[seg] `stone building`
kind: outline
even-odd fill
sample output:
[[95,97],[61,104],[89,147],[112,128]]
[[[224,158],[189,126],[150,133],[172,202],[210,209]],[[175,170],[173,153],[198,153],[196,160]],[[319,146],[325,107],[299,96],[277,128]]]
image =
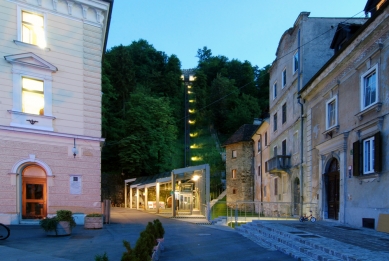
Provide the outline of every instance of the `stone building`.
[[267,191],[270,184],[268,175],[266,175],[265,170],[265,163],[269,158],[269,139],[268,135],[269,127],[269,118],[265,118],[261,123],[259,127],[252,136],[254,155],[254,201],[262,202],[265,201],[270,202],[271,200],[270,194]]
[[101,160],[100,143],[104,140],[101,136],[101,63],[106,43],[113,0],[76,0],[72,1],[32,0],[9,0],[0,2],[2,26],[0,30],[0,53],[3,58],[0,62],[0,159],[0,222],[6,224],[35,223],[60,209],[66,209],[81,213],[101,212]]
[[373,13],[371,17],[349,38],[345,40],[345,34],[340,33],[334,37],[333,43],[342,43],[340,47],[335,44],[333,48],[338,51],[301,90],[301,98],[305,100],[304,109],[306,113],[306,124],[304,130],[307,136],[305,153],[306,157],[306,180],[305,187],[307,200],[318,204],[318,216],[326,220],[333,220],[355,226],[375,228],[381,215],[389,214],[389,164],[388,144],[389,130],[389,123],[388,119],[389,109],[389,27],[389,3],[384,1],[368,1],[365,11]]
[[[269,159],[266,163],[266,170],[272,177],[272,184],[268,187],[267,192],[275,195],[274,200],[281,202],[290,202],[295,205],[293,215],[302,214],[300,206],[301,199],[307,197],[312,191],[299,189],[306,183],[312,183],[310,175],[303,179],[305,155],[301,149],[306,146],[306,139],[310,138],[301,131],[304,117],[302,109],[303,102],[299,97],[298,92],[311,78],[332,56],[334,51],[329,48],[338,24],[346,18],[321,18],[309,17],[310,12],[302,12],[297,18],[293,26],[282,35],[276,53],[276,58],[270,69],[269,96],[270,118],[269,140],[270,146]],[[351,23],[363,23],[365,19],[347,19]]]
[[252,137],[259,127],[259,122],[255,122],[255,124],[244,124],[230,137],[227,140],[223,145],[226,150],[226,175],[227,197],[228,201],[254,201],[254,176],[253,147],[253,142]]

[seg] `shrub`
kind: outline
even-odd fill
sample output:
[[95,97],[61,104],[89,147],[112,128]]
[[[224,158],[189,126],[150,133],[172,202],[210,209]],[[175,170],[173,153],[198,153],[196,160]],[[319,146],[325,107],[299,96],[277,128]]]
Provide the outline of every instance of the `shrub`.
[[127,251],[123,253],[121,260],[122,261],[139,261],[139,260],[136,256],[134,252],[131,248],[130,243],[125,240],[123,240],[123,244]]
[[87,214],[86,217],[102,217],[103,215],[104,214],[96,213],[90,213],[92,214]]
[[156,237],[157,239],[165,237],[164,236],[165,231],[164,229],[161,222],[160,223],[159,219],[157,219],[153,221],[154,229],[155,227]]
[[51,231],[56,231],[58,222],[63,221],[68,221],[70,225],[71,228],[74,228],[76,225],[75,221],[72,215],[72,212],[68,210],[58,210],[55,217],[43,219],[39,222],[40,225],[46,232]]
[[106,253],[102,254],[104,255],[96,255],[95,257],[95,261],[109,261],[108,257]]

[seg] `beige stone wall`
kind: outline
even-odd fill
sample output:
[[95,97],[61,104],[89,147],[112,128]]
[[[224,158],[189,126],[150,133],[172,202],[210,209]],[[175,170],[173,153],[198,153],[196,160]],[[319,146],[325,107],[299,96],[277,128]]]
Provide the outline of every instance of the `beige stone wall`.
[[[318,203],[318,210],[321,217],[326,218],[327,207],[326,190],[326,185],[323,180],[328,164],[333,157],[339,161],[340,185],[340,199],[339,218],[340,222],[362,227],[362,218],[374,218],[377,224],[379,213],[389,213],[387,188],[389,183],[388,172],[388,153],[387,155],[389,125],[387,121],[387,115],[389,111],[388,101],[389,85],[388,69],[389,55],[388,47],[389,31],[387,27],[389,11],[387,7],[384,13],[367,26],[363,32],[323,70],[305,90],[302,95],[306,102],[307,119],[306,126],[307,133],[310,137],[306,150],[307,156],[307,175],[312,175],[312,182],[305,187],[307,200]],[[353,169],[353,143],[377,132],[381,132],[383,153],[382,157],[383,165],[383,171],[377,174],[354,177],[352,173]],[[378,101],[382,103],[382,109],[364,113],[362,118],[357,117],[361,112],[361,76],[378,63]],[[326,102],[337,95],[338,100],[338,121],[339,129],[332,132],[332,135],[325,135],[326,127]],[[351,176],[348,172],[351,167]]]
[[[29,160],[31,155],[35,155],[36,160],[47,164],[50,168],[52,172],[52,176],[47,178],[47,206],[48,214],[54,214],[57,209],[68,209],[74,212],[88,213],[97,212],[101,212],[100,185],[100,177],[101,167],[99,142],[76,140],[76,144],[80,154],[74,158],[71,151],[73,144],[73,139],[62,137],[56,137],[34,134],[19,133],[10,131],[0,131],[0,158],[2,159],[0,165],[0,178],[1,190],[0,194],[1,212],[4,214],[17,214],[21,210],[18,201],[21,197],[18,194],[21,188],[19,175],[11,174],[15,164],[23,160],[31,161],[27,164],[34,164],[34,160]],[[74,195],[70,194],[70,175],[80,175],[82,178],[82,194],[78,195]],[[20,175],[21,169],[16,172]]]

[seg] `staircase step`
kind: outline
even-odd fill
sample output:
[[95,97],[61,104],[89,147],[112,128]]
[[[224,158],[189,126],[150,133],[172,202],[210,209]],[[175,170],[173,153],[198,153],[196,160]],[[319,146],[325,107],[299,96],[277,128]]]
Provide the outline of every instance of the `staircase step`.
[[348,260],[346,256],[341,253],[335,252],[327,248],[319,242],[314,241],[321,238],[321,237],[292,228],[288,227],[279,227],[259,222],[251,222],[237,228],[238,232],[258,243],[258,241],[263,241],[260,245],[269,248],[274,248],[299,260]]

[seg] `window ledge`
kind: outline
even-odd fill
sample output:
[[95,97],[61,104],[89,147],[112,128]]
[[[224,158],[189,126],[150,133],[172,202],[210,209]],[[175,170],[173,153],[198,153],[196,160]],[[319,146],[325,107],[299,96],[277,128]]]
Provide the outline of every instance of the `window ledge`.
[[341,126],[337,125],[335,126],[334,126],[330,128],[324,132],[322,134],[326,136],[326,137],[328,136],[332,138],[334,134],[338,133],[340,127]]
[[355,176],[360,182],[361,185],[362,183],[363,182],[371,182],[377,179],[377,182],[380,182],[380,174],[378,173],[373,173],[369,174],[363,174],[359,176]]
[[382,103],[380,102],[379,102],[375,104],[362,111],[355,115],[360,121],[363,119],[364,115],[365,115],[370,112],[374,110],[376,110],[378,112],[380,111],[382,107]]
[[49,119],[55,120],[56,118],[57,117],[45,115],[41,115],[26,113],[18,111],[8,110],[7,111],[11,114],[21,115],[30,116]]
[[46,47],[47,48],[42,48],[36,45],[31,44],[23,42],[17,40],[13,40],[14,43],[19,46],[30,47],[35,48],[40,50],[51,51],[51,49]]

